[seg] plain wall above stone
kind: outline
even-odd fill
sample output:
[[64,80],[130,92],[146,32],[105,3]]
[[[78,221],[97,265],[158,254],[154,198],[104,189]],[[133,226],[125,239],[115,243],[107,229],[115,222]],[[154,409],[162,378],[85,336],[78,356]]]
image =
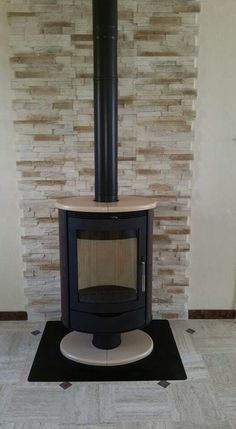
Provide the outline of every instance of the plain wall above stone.
[[197,115],[194,151],[195,155],[194,168],[191,224],[192,228],[191,244],[190,293],[191,293],[189,307],[193,309],[234,309],[236,304],[236,167],[236,62],[236,0],[203,0],[201,12],[199,19],[200,27],[199,44],[200,48],[199,57],[199,64]]
[[0,311],[19,311],[24,310],[25,299],[23,289],[23,277],[22,248],[20,244],[20,221],[19,198],[17,190],[16,160],[14,142],[13,120],[11,104],[10,79],[10,74],[8,40],[8,25],[6,15],[5,2],[1,2],[0,25],[0,131],[0,229]]

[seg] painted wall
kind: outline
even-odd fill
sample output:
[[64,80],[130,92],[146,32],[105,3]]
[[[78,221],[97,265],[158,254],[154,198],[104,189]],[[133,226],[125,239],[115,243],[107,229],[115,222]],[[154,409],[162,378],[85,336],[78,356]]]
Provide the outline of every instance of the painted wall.
[[194,183],[192,203],[192,213],[191,226],[192,230],[191,243],[192,250],[191,259],[191,283],[189,308],[196,309],[230,309],[234,307],[236,274],[236,122],[235,118],[236,110],[236,47],[235,43],[236,13],[236,0],[203,0],[200,18],[200,36],[199,43],[200,49],[197,112],[198,116],[196,126],[194,174]]
[[8,32],[6,16],[4,9],[5,2],[1,2],[0,25],[0,311],[19,311],[24,309],[23,278],[22,271],[19,226],[20,213],[18,207],[18,198],[16,181],[15,152],[13,138],[12,114],[10,96],[10,76],[8,44]]

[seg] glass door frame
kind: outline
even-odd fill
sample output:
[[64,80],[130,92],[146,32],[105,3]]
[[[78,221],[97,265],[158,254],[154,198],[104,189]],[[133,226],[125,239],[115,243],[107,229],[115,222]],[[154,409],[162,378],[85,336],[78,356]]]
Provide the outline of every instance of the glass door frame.
[[[146,243],[146,229],[147,218],[145,214],[137,216],[137,212],[133,212],[134,217],[129,216],[125,217],[125,213],[104,214],[99,216],[95,213],[90,215],[82,216],[78,213],[76,217],[69,215],[68,219],[69,257],[69,274],[70,306],[72,310],[98,314],[109,313],[117,313],[125,311],[130,311],[141,307],[145,304],[146,274],[146,258],[147,254]],[[79,301],[78,276],[77,234],[78,230],[85,231],[108,231],[133,230],[137,230],[137,243],[138,247],[137,258],[137,292],[135,300],[118,303],[89,303]]]

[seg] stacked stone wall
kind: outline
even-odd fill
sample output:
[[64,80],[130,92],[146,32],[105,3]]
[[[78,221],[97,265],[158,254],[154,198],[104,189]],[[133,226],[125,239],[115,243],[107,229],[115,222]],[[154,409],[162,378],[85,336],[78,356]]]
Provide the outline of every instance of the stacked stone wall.
[[[57,318],[60,314],[60,289],[57,211],[54,206],[55,199],[66,196],[94,195],[93,80],[92,15],[91,0],[9,0],[9,13],[13,103],[19,185],[21,194],[23,259],[25,264],[25,292],[28,298],[28,312],[31,319]],[[187,318],[188,277],[190,221],[192,141],[193,135],[195,90],[198,27],[196,18],[200,8],[199,1],[181,0],[119,0],[119,193],[125,195],[140,195],[155,196],[158,201],[154,224],[154,239],[153,308],[154,316],[162,318]]]

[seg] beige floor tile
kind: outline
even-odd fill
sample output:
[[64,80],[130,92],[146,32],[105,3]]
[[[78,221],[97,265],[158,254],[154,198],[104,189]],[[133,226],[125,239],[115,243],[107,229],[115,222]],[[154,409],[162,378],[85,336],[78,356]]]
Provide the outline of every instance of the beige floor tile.
[[181,326],[180,322],[184,322],[183,326],[189,325],[187,326],[195,330],[194,337],[207,338],[230,336],[234,334],[236,335],[236,324],[234,319],[210,319],[212,320],[204,319],[191,319],[187,321],[174,321],[174,325]]
[[30,421],[30,422],[23,423],[25,422],[12,422],[0,424],[0,429],[60,429],[60,424],[56,423],[52,423],[36,422]]
[[21,378],[22,371],[23,371],[25,366],[25,362],[24,358],[10,357],[3,357],[5,358],[0,358],[0,384],[11,384],[15,383],[20,382]]
[[[161,429],[236,429],[236,321],[221,321],[191,320],[189,321],[172,321],[171,326],[188,375],[188,381],[172,382],[167,389],[160,388],[156,381],[123,383],[73,383],[72,387],[65,391],[60,388],[57,382],[49,383],[28,383],[27,379],[41,335],[33,336],[30,332],[36,329],[43,331],[44,323],[14,322],[0,322],[0,429]],[[195,334],[186,333],[187,328],[195,329]]]
[[223,385],[222,386],[218,385],[217,388],[216,395],[218,402],[220,408],[224,417],[226,420],[230,420],[231,422],[236,421],[236,385],[231,385],[227,386]]
[[215,421],[211,423],[204,422],[206,423],[200,424],[196,424],[191,422],[187,423],[179,423],[175,425],[174,425],[173,429],[231,429],[230,423],[227,421],[218,422],[220,421]]
[[203,355],[203,359],[208,369],[209,374],[212,382],[217,385],[232,385],[236,386],[236,353],[218,353],[214,354],[213,353],[209,354]]
[[212,386],[208,381],[198,382],[186,381],[186,383],[172,384],[168,387],[171,403],[171,412],[172,420],[180,423],[203,424],[207,422],[222,420],[223,419],[220,408],[218,406],[214,391]]
[[102,385],[99,390],[100,396],[100,421],[103,422],[131,421],[138,422],[141,420],[151,420],[155,419],[159,421],[169,420],[170,412],[170,406],[169,406],[167,390],[162,388],[156,384],[156,386],[150,385],[149,387],[145,386],[130,386],[126,382],[123,386],[109,385],[110,386]]
[[231,335],[232,336],[222,337],[209,337],[205,338],[193,337],[193,343],[198,353],[204,354],[208,354],[213,353],[211,354],[222,353],[236,353],[236,338]]
[[74,424],[93,424],[99,422],[99,387],[97,383],[73,383],[72,387],[64,392],[63,409],[62,418],[61,423]]
[[194,381],[200,380],[209,379],[209,373],[206,365],[201,355],[197,353],[182,353],[181,356],[183,364],[184,365],[188,380],[196,380]]
[[196,351],[193,341],[193,335],[195,334],[190,334],[185,330],[192,326],[190,326],[187,321],[173,321],[170,323],[172,330],[173,334],[180,354],[183,355],[189,354],[193,355]]
[[60,421],[64,405],[64,396],[65,392],[58,386],[52,387],[36,387],[29,384],[27,387],[17,387],[11,386],[12,391],[4,408],[2,411],[1,418],[2,421],[9,421],[14,415],[15,421],[19,420],[21,422],[27,422],[29,419],[34,420],[42,420]]

